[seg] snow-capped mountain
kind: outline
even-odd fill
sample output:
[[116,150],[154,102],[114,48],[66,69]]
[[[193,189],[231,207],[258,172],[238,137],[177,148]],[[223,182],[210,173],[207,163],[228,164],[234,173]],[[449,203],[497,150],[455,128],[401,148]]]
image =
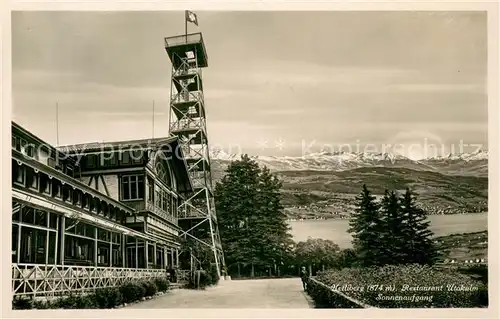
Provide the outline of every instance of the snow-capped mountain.
[[[297,157],[285,156],[250,156],[260,165],[264,165],[276,173],[283,184],[283,203],[290,218],[334,218],[352,211],[354,198],[364,184],[370,185],[370,190],[377,195],[382,195],[386,189],[404,190],[408,186],[420,195],[419,204],[431,214],[479,212],[487,210],[487,202],[488,151],[456,154],[415,161],[404,156],[388,153],[372,153],[320,152]],[[228,154],[222,150],[211,151],[212,173],[215,183],[224,176],[226,167],[233,161],[241,158],[241,154]]]
[[[417,170],[427,170],[453,174],[457,170],[463,173],[467,173],[470,166],[474,171],[479,167],[482,172],[486,169],[487,174],[488,151],[479,151],[472,153],[452,154],[419,160],[413,160],[399,154],[385,153],[372,153],[368,152],[360,153],[338,152],[323,152],[307,154],[303,156],[294,157],[288,156],[251,156],[251,158],[261,165],[265,165],[272,171],[341,171],[363,167],[402,167]],[[217,162],[225,166],[231,161],[240,159],[241,154],[229,154],[221,150],[212,150],[210,156],[212,161]]]
[[428,161],[464,161],[468,162],[469,161],[488,160],[488,158],[489,154],[487,150],[480,150],[470,153],[452,154],[450,153],[445,156],[441,156],[431,157],[426,160]]

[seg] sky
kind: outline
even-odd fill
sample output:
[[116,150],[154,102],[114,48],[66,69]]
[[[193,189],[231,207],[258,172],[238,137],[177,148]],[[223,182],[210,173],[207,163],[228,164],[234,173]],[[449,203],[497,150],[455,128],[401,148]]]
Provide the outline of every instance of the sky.
[[[363,150],[383,151],[384,145],[421,145],[420,150],[406,150],[413,158],[423,157],[428,144],[435,144],[444,150],[457,152],[461,145],[480,145],[487,149],[487,13],[474,12],[223,12],[199,11],[198,15],[199,27],[189,23],[188,32],[202,32],[208,56],[208,67],[203,70],[204,92],[210,146],[234,153],[244,152],[252,155],[299,156],[309,152],[345,150]],[[13,120],[49,143],[62,145],[78,143],[146,138],[168,136],[171,63],[164,49],[164,37],[179,35],[184,33],[184,12],[167,12],[14,12],[12,16],[12,40]],[[58,131],[56,123],[56,103],[58,107]]]

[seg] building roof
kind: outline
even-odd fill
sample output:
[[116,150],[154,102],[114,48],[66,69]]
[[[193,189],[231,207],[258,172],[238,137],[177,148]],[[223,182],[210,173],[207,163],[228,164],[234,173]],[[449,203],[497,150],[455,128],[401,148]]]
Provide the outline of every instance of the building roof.
[[60,158],[65,158],[70,161],[74,163],[74,159],[68,159],[64,152],[56,147],[46,142],[26,129],[20,125],[13,121],[11,121],[12,134],[13,132],[17,135],[22,135],[34,141],[40,145],[44,145],[52,154],[52,152],[56,153],[54,155]]
[[102,151],[109,151],[114,149],[125,150],[133,148],[137,149],[138,147],[145,148],[156,148],[164,145],[168,145],[177,140],[177,137],[164,137],[160,138],[145,139],[135,140],[116,141],[106,142],[93,142],[60,146],[56,148],[63,152],[71,154],[77,153],[81,154],[86,153]]
[[169,158],[172,158],[173,172],[177,181],[177,190],[181,193],[186,193],[192,191],[193,188],[191,179],[188,171],[188,167],[183,154],[182,149],[179,144],[177,137],[172,136],[168,137],[164,137],[147,139],[104,142],[96,142],[61,146],[57,148],[60,151],[69,154],[82,156],[81,155],[92,153],[100,153],[114,151],[136,150],[143,149],[159,149],[165,147],[172,151],[174,155]]
[[22,134],[39,143],[44,145],[51,150],[61,155],[61,158],[65,158],[73,163],[76,160],[66,155],[67,153],[76,156],[88,153],[93,153],[108,152],[112,150],[122,151],[127,150],[150,149],[158,149],[167,146],[171,150],[173,150],[174,156],[171,155],[174,174],[177,181],[177,188],[180,193],[184,193],[191,192],[193,188],[192,183],[182,149],[179,144],[177,137],[173,136],[138,140],[115,141],[111,142],[97,142],[68,145],[56,147],[42,140],[35,135],[24,128],[20,125],[12,121],[12,131],[18,134]]

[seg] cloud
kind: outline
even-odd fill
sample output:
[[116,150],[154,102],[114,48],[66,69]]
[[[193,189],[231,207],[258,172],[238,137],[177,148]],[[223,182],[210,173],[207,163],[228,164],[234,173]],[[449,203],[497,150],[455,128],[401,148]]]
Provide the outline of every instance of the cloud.
[[288,109],[284,108],[280,109],[268,109],[260,110],[258,114],[266,116],[273,115],[282,116],[302,114],[306,112],[306,108],[305,107],[301,109],[292,108]]
[[[422,12],[200,12],[203,34],[210,59],[208,68],[203,70],[207,116],[211,143],[247,142],[251,147],[257,139],[312,137],[318,140],[369,138],[378,140],[407,128],[438,130],[445,136],[459,136],[465,132],[475,138],[483,135],[487,126],[486,63],[486,13],[455,12],[431,15]],[[178,27],[183,12],[16,12],[12,19],[12,35],[14,115],[37,130],[55,124],[55,103],[59,102],[61,126],[79,130],[73,137],[113,138],[150,131],[153,99],[158,133],[167,134],[171,65],[163,46],[163,37],[182,32]]]
[[392,85],[388,88],[397,91],[406,92],[429,92],[458,93],[462,92],[467,93],[480,93],[487,94],[487,89],[485,85],[475,84],[449,84],[432,83],[428,84],[402,84]]

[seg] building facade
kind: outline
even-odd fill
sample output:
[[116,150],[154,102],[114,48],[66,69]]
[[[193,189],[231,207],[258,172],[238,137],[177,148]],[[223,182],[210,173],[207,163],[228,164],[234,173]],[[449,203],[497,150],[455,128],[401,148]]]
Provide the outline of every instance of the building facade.
[[187,170],[186,164],[176,138],[130,141],[101,144],[97,143],[56,148],[44,142],[17,124],[12,122],[12,286],[14,295],[56,295],[74,291],[83,291],[99,287],[114,286],[134,278],[153,278],[167,275],[167,270],[177,266],[180,245],[177,207],[184,199],[184,195],[193,189]]

